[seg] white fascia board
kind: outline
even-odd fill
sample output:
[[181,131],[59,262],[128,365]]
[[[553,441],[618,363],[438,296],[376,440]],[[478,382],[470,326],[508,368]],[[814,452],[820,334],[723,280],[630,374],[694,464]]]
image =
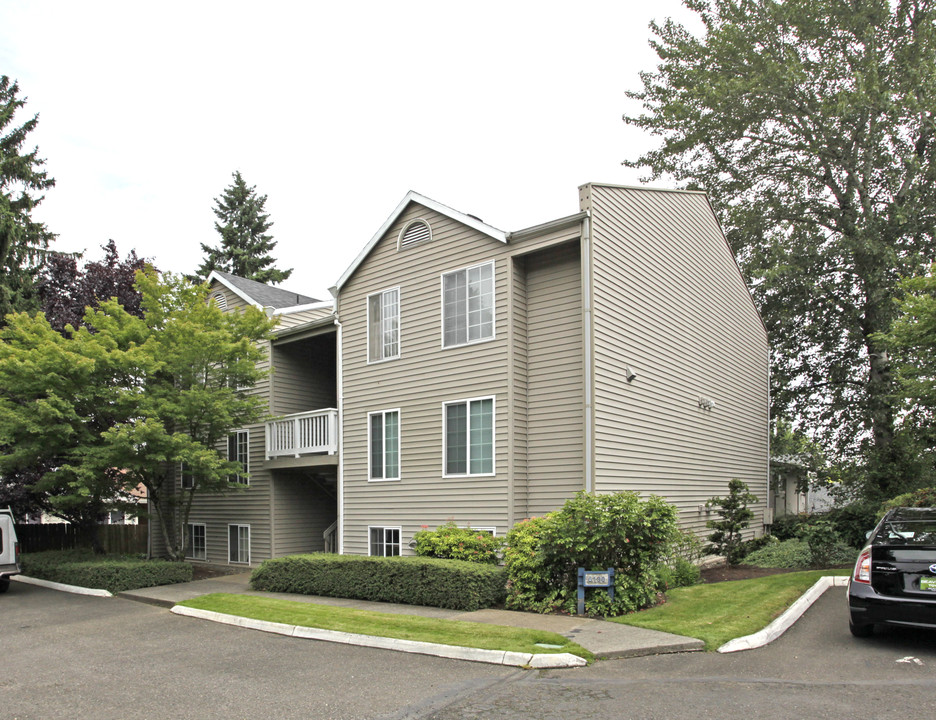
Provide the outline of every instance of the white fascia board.
[[343,286],[364,260],[373,248],[396,221],[411,201],[415,202],[443,215],[447,216],[492,238],[506,245],[507,239],[506,233],[473,217],[430,199],[410,190],[393,212],[342,275],[336,284],[336,291],[340,291]]
[[219,282],[240,298],[249,304],[259,309],[263,310],[263,306],[242,290],[231,283],[223,277],[219,275],[213,270],[212,270],[205,282],[210,285],[213,280]]
[[273,313],[275,315],[287,315],[310,310],[325,309],[329,309],[334,307],[334,300],[327,300],[329,301],[324,301],[275,309]]

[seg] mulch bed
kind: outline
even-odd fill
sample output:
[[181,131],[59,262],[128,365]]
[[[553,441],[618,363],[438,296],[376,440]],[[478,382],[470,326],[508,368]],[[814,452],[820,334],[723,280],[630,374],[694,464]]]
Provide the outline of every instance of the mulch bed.
[[701,578],[703,583],[712,583],[726,581],[743,580],[796,571],[796,569],[782,568],[764,568],[747,565],[739,565],[733,566],[721,565],[712,567],[701,570]]

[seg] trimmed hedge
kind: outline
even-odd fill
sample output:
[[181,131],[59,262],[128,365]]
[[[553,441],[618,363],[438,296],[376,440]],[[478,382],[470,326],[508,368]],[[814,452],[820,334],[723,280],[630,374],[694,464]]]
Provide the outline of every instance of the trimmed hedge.
[[505,568],[470,562],[419,557],[369,557],[317,553],[284,557],[264,561],[252,574],[251,585],[255,590],[348,598],[429,606],[470,611],[502,603],[505,597],[506,573]]
[[21,558],[22,574],[35,578],[83,587],[107,590],[114,593],[148,587],[192,581],[193,567],[187,563],[158,560],[144,560],[123,556],[100,556],[88,551],[48,551],[44,552],[24,554]]

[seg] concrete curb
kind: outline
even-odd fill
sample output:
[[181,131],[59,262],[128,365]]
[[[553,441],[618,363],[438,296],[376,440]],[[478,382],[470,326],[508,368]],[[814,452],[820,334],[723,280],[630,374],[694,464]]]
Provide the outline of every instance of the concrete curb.
[[12,580],[68,593],[83,595],[101,597],[113,597],[113,594],[106,590],[81,587],[34,578],[23,575],[16,575],[11,578]]
[[717,648],[719,653],[728,653],[761,647],[768,644],[779,637],[796,622],[815,601],[830,587],[845,587],[848,582],[848,576],[823,576],[783,613],[766,627],[754,634],[734,639]]
[[587,665],[585,659],[567,653],[555,654],[533,654],[471,648],[408,640],[364,635],[284,624],[258,620],[177,605],[170,610],[175,614],[251,629],[293,637],[384,649],[492,664],[522,667],[549,668],[577,667]]

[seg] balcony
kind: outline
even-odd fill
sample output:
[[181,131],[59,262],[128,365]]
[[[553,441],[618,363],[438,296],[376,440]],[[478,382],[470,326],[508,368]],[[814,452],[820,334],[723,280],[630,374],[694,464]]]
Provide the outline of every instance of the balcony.
[[338,411],[332,407],[324,409],[288,415],[266,423],[266,467],[306,467],[316,465],[337,465],[338,435]]

